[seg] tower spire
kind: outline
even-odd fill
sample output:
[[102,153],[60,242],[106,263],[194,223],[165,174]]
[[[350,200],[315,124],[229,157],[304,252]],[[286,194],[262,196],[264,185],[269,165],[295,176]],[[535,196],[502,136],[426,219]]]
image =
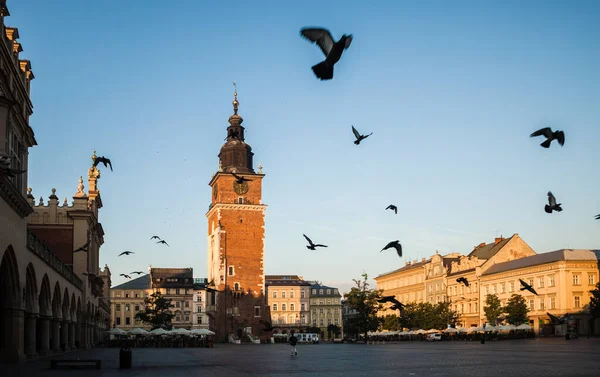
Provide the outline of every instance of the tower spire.
[[235,81],[233,82],[234,90],[234,100],[232,104],[233,104],[234,113],[236,116],[238,112],[239,102],[237,99],[237,86]]

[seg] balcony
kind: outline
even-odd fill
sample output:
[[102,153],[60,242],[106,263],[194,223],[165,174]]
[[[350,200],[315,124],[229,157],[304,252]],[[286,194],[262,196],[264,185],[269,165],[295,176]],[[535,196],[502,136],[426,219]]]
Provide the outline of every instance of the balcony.
[[36,254],[62,276],[80,290],[83,290],[83,283],[80,278],[76,276],[72,269],[61,262],[56,256],[42,241],[37,238],[28,230],[27,239],[27,248],[31,251]]

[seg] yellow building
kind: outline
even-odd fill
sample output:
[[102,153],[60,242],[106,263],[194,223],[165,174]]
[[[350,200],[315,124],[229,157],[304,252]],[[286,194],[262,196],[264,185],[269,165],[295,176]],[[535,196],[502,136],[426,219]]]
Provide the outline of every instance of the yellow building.
[[[591,295],[589,291],[593,289],[599,278],[599,268],[600,250],[571,250],[563,249],[547,253],[539,254],[507,262],[495,264],[487,269],[480,277],[480,300],[484,301],[487,294],[497,294],[504,306],[511,295],[515,293],[522,295],[528,303],[530,324],[534,327],[534,331],[539,332],[544,323],[550,323],[546,312],[561,318],[566,312],[575,316],[579,333],[584,334],[588,332],[589,324],[584,306],[589,304]],[[521,292],[519,278],[532,285],[538,294],[537,296],[525,290]],[[486,321],[482,310],[480,314],[481,321]]]
[[[423,302],[426,300],[425,295],[425,278],[426,274],[425,269],[431,259],[424,258],[420,261],[406,262],[404,267],[393,271],[382,274],[376,277],[377,289],[384,290],[383,296],[395,296],[397,300],[405,304],[411,302]],[[391,314],[396,314],[398,313],[387,308],[388,304],[385,309],[378,312],[379,317]]]
[[135,320],[135,315],[138,311],[143,310],[144,303],[144,299],[153,293],[150,279],[150,275],[147,274],[122,284],[111,288],[111,327],[117,327],[126,330],[130,330],[134,328],[139,327],[149,330],[151,327],[139,321]]
[[270,308],[272,323],[275,332],[282,333],[286,333],[292,330],[298,331],[309,326],[309,296],[310,284],[297,275],[266,275],[265,278],[267,290],[267,303]]
[[311,281],[310,292],[311,327],[318,327],[321,331],[320,337],[325,340],[335,338],[337,334],[331,334],[328,330],[329,325],[334,325],[340,328],[340,334],[343,334],[342,311],[342,297],[337,288],[326,286],[316,281]]

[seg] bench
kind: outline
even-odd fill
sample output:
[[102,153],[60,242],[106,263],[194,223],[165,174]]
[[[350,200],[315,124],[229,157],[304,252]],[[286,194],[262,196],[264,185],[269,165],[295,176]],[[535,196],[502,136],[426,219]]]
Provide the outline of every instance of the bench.
[[49,361],[51,362],[50,369],[101,369],[101,360],[87,359],[74,359],[64,360],[54,359]]

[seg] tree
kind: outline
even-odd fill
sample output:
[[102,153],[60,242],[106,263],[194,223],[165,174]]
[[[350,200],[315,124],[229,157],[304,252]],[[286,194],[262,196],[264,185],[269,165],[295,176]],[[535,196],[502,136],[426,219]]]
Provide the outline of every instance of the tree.
[[383,330],[394,331],[398,331],[400,328],[399,316],[392,314],[390,315],[386,315],[385,317],[381,318],[381,327]]
[[529,310],[526,303],[525,299],[521,295],[517,294],[513,294],[508,301],[503,311],[507,314],[506,319],[508,323],[517,326],[524,323],[528,321],[528,314]]
[[329,324],[327,327],[328,335],[329,333],[329,338],[332,338],[332,334],[334,337],[341,333],[341,328],[338,326],[334,324]]
[[590,313],[593,318],[600,318],[600,282],[596,284],[596,288],[594,289],[589,292],[593,295],[590,299],[589,307]]
[[352,320],[356,326],[359,333],[364,334],[365,344],[367,341],[367,333],[370,331],[375,331],[379,326],[379,319],[376,314],[381,307],[381,305],[376,301],[381,298],[382,290],[377,290],[369,289],[369,285],[367,282],[368,276],[366,273],[362,275],[363,281],[354,279],[352,280],[356,283],[356,287],[352,287],[350,291],[344,295],[345,298],[349,307],[357,311],[356,317]]
[[320,328],[318,327],[310,327],[307,329],[307,333],[309,333],[320,334],[321,332]]
[[170,299],[164,298],[158,291],[144,299],[144,309],[135,314],[135,318],[152,326],[152,330],[158,328],[162,328],[166,330],[170,330],[172,326],[171,322],[174,316],[170,311],[173,306]]
[[486,307],[485,305],[483,309],[487,320],[491,325],[496,325],[497,318],[505,311],[502,307],[501,303],[497,295],[493,294],[488,294],[485,301]]
[[400,320],[400,326],[411,329],[443,329],[450,323],[454,322],[457,316],[455,311],[451,310],[449,302],[441,302],[434,305],[434,304],[428,302],[420,303],[407,303],[404,309],[404,315]]

